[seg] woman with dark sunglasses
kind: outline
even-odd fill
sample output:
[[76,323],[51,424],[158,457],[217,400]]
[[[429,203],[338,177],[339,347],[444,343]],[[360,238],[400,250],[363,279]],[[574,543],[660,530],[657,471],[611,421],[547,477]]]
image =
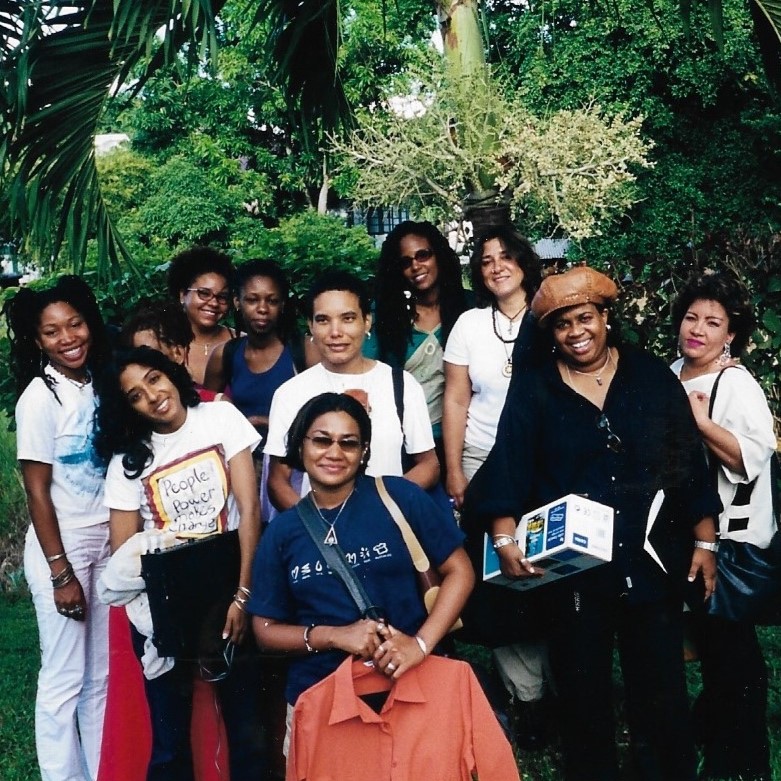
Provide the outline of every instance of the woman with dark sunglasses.
[[442,447],[442,422],[445,379],[443,364],[443,351],[456,320],[470,306],[468,294],[463,287],[460,260],[443,235],[429,222],[404,221],[389,233],[381,248],[375,283],[375,303],[373,328],[363,346],[363,355],[407,370],[423,386],[440,464],[444,469],[444,453]]
[[203,386],[208,357],[215,346],[231,339],[234,335],[233,331],[221,322],[228,312],[231,299],[230,286],[233,271],[230,257],[210,247],[194,247],[175,256],[170,262],[167,281],[170,297],[181,305],[191,324],[194,337],[190,344],[186,363],[188,371],[198,386]]
[[[108,463],[104,500],[109,509],[110,540],[113,553],[138,532],[173,532],[177,538],[202,538],[238,529],[241,564],[235,595],[214,638],[239,646],[234,669],[227,675],[224,664],[230,657],[218,659],[219,669],[210,663],[201,669],[204,678],[215,682],[228,738],[231,780],[237,781],[261,778],[265,758],[258,737],[258,677],[251,650],[246,604],[250,595],[251,564],[259,536],[258,493],[251,453],[261,439],[253,427],[231,403],[216,401],[203,405],[185,368],[155,349],[141,347],[119,353],[105,372],[99,390],[96,448]],[[134,629],[133,639],[136,652],[144,665],[146,694],[152,723],[152,752],[147,773],[147,781],[192,781],[194,775],[190,737],[194,665],[182,660],[159,659],[147,638]]]
[[359,608],[342,583],[333,577],[295,507],[280,514],[264,533],[253,567],[252,596],[248,605],[259,645],[291,655],[286,695],[290,710],[303,691],[334,671],[349,654],[371,661],[386,675],[395,680],[420,663],[440,642],[459,614],[473,585],[473,571],[462,546],[463,536],[451,516],[434,503],[422,489],[402,477],[384,477],[388,492],[398,505],[443,581],[435,606],[428,616],[422,600],[413,563],[400,531],[380,497],[374,479],[364,476],[372,433],[371,420],[363,405],[348,394],[329,392],[310,398],[297,413],[288,433],[286,464],[307,473],[312,490],[302,501],[311,503],[320,522],[323,545],[337,544],[355,570],[372,603],[382,609],[385,622],[361,617]]
[[545,578],[544,571],[530,562],[515,542],[516,518],[573,492],[614,508],[613,561],[536,588],[532,596],[544,603],[551,664],[560,706],[559,721],[567,781],[614,781],[619,778],[612,696],[612,662],[615,637],[623,674],[633,756],[641,778],[695,781],[696,766],[683,666],[682,602],[688,585],[698,581],[708,596],[715,582],[714,519],[720,508],[719,497],[711,487],[694,419],[682,389],[662,360],[618,344],[608,320],[618,289],[608,277],[590,268],[580,266],[562,274],[545,278],[530,307],[552,349],[546,362],[522,371],[512,385],[499,424],[495,447],[467,490],[467,510],[484,521],[507,578]]

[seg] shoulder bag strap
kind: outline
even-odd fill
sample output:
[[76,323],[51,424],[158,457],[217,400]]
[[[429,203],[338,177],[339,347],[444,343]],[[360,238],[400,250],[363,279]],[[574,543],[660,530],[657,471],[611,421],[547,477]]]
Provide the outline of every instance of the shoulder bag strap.
[[382,477],[376,477],[375,481],[378,493],[383,503],[402,533],[403,539],[408,548],[416,570],[420,573],[424,573],[430,569],[430,562],[418,539],[398,505],[389,493]]
[[372,603],[365,590],[353,570],[347,563],[345,555],[337,544],[326,545],[321,537],[322,527],[322,521],[315,510],[311,493],[297,502],[296,509],[307,531],[331,570],[344,584],[364,618],[379,620],[383,619],[383,611]]

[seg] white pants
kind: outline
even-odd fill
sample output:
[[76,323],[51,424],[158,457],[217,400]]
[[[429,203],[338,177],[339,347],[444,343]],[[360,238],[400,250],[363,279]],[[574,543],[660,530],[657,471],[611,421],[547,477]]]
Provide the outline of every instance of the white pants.
[[50,578],[50,570],[32,527],[27,532],[24,558],[25,575],[32,594],[38,624],[41,653],[41,669],[39,674],[35,713],[36,746],[42,781],[93,781],[97,778],[106,701],[108,666],[108,607],[99,602],[96,595],[96,584],[105,567],[109,554],[108,523],[73,530],[62,530],[61,535],[65,551],[84,592],[86,603],[86,621],[78,621],[60,615],[56,610]]

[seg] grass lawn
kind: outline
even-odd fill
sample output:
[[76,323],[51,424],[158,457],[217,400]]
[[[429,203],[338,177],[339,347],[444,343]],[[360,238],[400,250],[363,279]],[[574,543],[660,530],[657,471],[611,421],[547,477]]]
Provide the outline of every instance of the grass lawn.
[[[28,596],[14,596],[0,593],[0,781],[39,781],[34,744],[33,708],[39,657],[37,633],[32,605]],[[781,743],[778,738],[781,727],[781,628],[760,629],[770,675],[769,724],[772,746],[772,762],[775,778],[781,781]],[[555,749],[539,754],[520,753],[519,762],[525,781],[553,781],[561,778],[559,759]],[[697,664],[689,664],[688,669],[691,696],[697,693],[699,684]]]

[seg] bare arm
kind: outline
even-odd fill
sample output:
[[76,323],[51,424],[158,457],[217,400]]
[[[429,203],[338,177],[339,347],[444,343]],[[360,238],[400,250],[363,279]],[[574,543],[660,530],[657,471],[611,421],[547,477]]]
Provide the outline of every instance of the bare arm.
[[445,380],[445,387],[442,425],[445,457],[447,469],[447,493],[454,498],[456,509],[462,506],[466,489],[469,482],[463,471],[462,461],[468,410],[472,395],[472,386],[468,372],[468,367],[444,362]]
[[443,562],[438,571],[442,578],[440,589],[433,609],[415,636],[407,635],[391,626],[380,626],[378,632],[384,639],[374,655],[375,663],[380,670],[395,679],[422,662],[426,655],[416,637],[420,638],[429,654],[448,632],[460,614],[474,585],[474,571],[463,548],[458,548]]
[[[692,583],[700,571],[702,573],[705,586],[705,599],[711,596],[716,586],[716,554],[710,551],[695,547],[693,552],[688,579]],[[699,521],[693,528],[694,539],[705,542],[716,542],[716,526],[712,517],[706,516]]]
[[138,510],[127,511],[123,510],[110,509],[110,541],[112,554],[114,552],[133,535],[141,530],[143,526],[142,518]]
[[[235,499],[239,515],[239,525],[238,529],[241,559],[237,598],[245,600],[246,594],[240,588],[249,590],[251,579],[251,568],[260,535],[260,514],[257,485],[251,453],[248,447],[233,456],[229,462],[230,470],[231,490]],[[229,607],[223,632],[223,638],[229,638],[235,643],[240,643],[247,629],[247,615],[238,602],[233,601]]]
[[[318,625],[309,629],[307,639],[312,651],[339,650],[367,659],[372,657],[382,639],[378,633],[379,623],[369,619],[362,619],[349,625],[340,627],[325,625]],[[300,655],[311,653],[307,648],[303,638],[306,626],[280,623],[273,619],[261,616],[253,616],[253,630],[259,646],[269,650],[275,650]]]
[[225,390],[225,380],[223,370],[223,355],[226,342],[221,342],[214,347],[209,355],[205,370],[203,385],[206,389],[217,392],[221,392]]
[[300,498],[291,483],[292,468],[283,463],[279,457],[272,456],[270,460],[268,481],[267,485],[270,500],[280,512],[295,506]]
[[410,454],[415,464],[403,476],[424,489],[428,489],[434,486],[439,478],[440,471],[439,462],[434,449],[420,453]]
[[714,422],[708,415],[710,397],[701,392],[693,391],[689,395],[689,400],[696,424],[705,443],[708,448],[718,461],[734,472],[745,475],[746,471],[738,440],[730,431]]
[[[57,515],[51,497],[52,465],[40,462],[23,460],[20,464],[31,522],[45,557],[55,556],[64,552]],[[58,612],[78,611],[68,616],[77,620],[83,620],[86,616],[87,605],[79,579],[74,576],[66,585],[53,590],[53,596]],[[70,567],[66,556],[49,563],[51,576],[55,577]]]

